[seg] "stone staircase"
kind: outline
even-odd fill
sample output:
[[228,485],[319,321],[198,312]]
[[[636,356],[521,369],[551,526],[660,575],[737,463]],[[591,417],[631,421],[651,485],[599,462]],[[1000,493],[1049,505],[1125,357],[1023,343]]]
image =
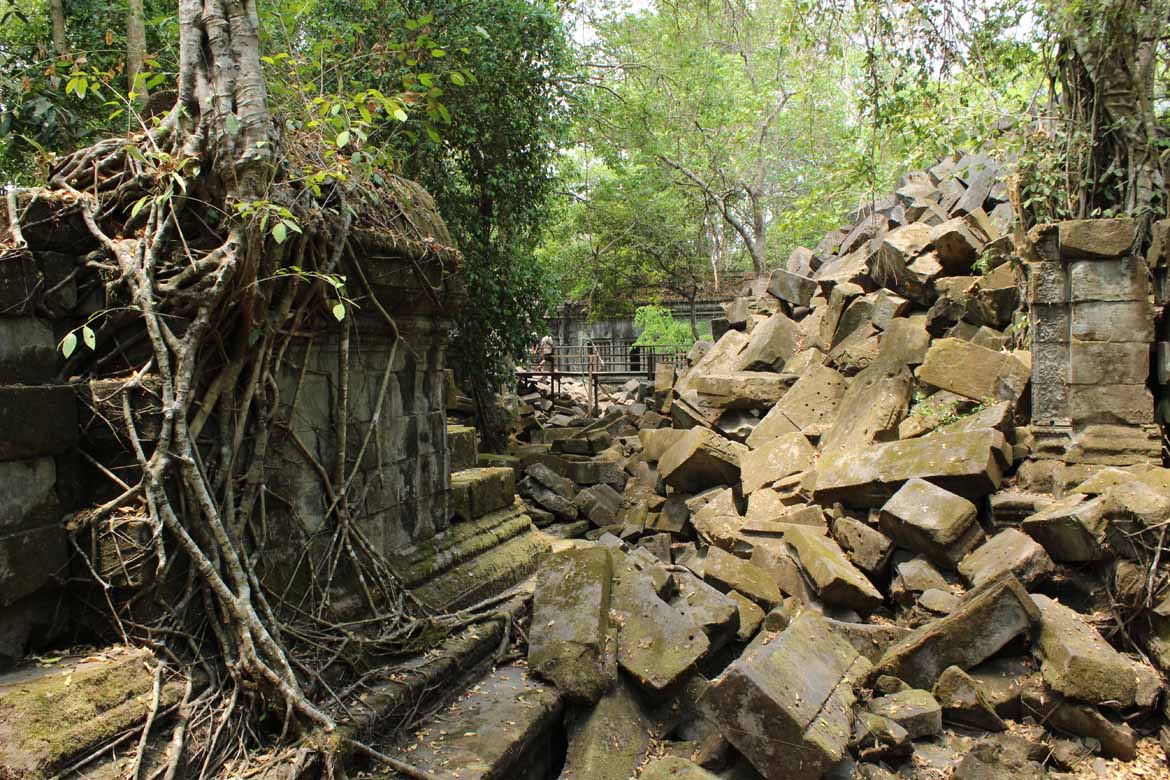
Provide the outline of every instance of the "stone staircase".
[[436,610],[447,611],[463,608],[509,589],[533,573],[541,557],[551,551],[549,539],[536,529],[515,489],[515,473],[511,467],[477,467],[476,429],[468,426],[450,424],[448,428],[448,445],[451,457],[450,527],[429,539],[396,552],[395,557],[403,581],[423,603]]

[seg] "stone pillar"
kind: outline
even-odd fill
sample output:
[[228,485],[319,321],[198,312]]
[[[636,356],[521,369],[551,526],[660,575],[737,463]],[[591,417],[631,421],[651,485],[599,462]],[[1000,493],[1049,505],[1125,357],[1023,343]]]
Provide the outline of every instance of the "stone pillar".
[[1038,256],[1029,266],[1029,296],[1033,343],[1032,426],[1042,453],[1063,437],[1063,452],[1048,451],[1070,462],[1123,464],[1156,460],[1160,457],[1154,420],[1154,401],[1148,387],[1154,314],[1145,260],[1135,254],[1136,226],[1130,219],[1079,220],[1037,227],[1031,234]]

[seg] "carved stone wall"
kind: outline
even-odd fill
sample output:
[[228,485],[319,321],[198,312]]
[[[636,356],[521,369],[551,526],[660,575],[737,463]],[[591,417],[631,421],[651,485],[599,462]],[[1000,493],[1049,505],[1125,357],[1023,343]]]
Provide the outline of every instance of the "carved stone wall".
[[1136,226],[1131,220],[1110,219],[1067,222],[1037,227],[1031,236],[1039,257],[1028,264],[1030,320],[1033,343],[1031,422],[1044,451],[1073,462],[1122,464],[1158,460],[1160,451],[1150,384],[1150,352],[1154,337],[1154,310],[1146,261],[1135,252]]

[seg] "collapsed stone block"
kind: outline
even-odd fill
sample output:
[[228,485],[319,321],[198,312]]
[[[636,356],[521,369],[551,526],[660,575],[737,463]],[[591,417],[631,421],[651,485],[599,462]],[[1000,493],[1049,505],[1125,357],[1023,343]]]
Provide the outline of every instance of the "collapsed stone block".
[[770,609],[781,602],[782,597],[778,586],[765,571],[750,562],[716,547],[710,547],[705,558],[703,576],[708,581],[729,590],[736,591]]
[[931,240],[940,263],[948,275],[962,275],[968,273],[983,248],[983,243],[974,233],[966,221],[961,218],[953,218],[932,229]]
[[629,780],[647,755],[651,739],[650,724],[640,710],[636,695],[624,681],[619,680],[596,704],[593,708],[570,722],[567,748],[562,776],[603,780]]
[[568,550],[551,555],[540,564],[533,601],[532,628],[529,639],[528,664],[534,673],[548,680],[568,696],[585,701],[596,701],[617,677],[613,656],[606,649],[613,571],[611,552],[602,545]]
[[889,649],[875,668],[875,674],[889,674],[915,687],[931,690],[942,672],[949,666],[956,665],[963,669],[969,669],[994,655],[1018,635],[1030,633],[1040,619],[1040,612],[1023,586],[1012,577],[1008,576],[970,592],[958,609],[915,630],[907,637]]
[[1045,682],[1054,690],[1068,697],[1095,704],[1107,704],[1117,707],[1151,707],[1161,691],[1161,680],[1153,669],[1121,654],[1075,611],[1043,595],[1034,595],[1033,600],[1039,609],[1041,621],[1035,649],[1042,661],[1041,669]]
[[600,527],[613,524],[617,521],[622,509],[622,496],[608,484],[603,483],[594,485],[578,492],[573,502],[583,515],[589,518],[591,522]]
[[884,570],[894,547],[890,539],[879,531],[848,515],[842,515],[832,521],[831,525],[833,537],[846,552],[851,561],[870,577],[876,576]]
[[705,374],[692,379],[690,384],[703,405],[716,409],[750,409],[767,407],[776,403],[784,394],[792,382],[791,377],[768,371],[744,371]]
[[1021,524],[1022,530],[1042,545],[1052,559],[1063,562],[1082,562],[1098,560],[1106,555],[1104,544],[1108,519],[1108,500],[1101,497],[1090,498],[1086,495],[1074,493],[1047,506],[1040,511],[1025,518]]
[[729,485],[738,482],[740,477],[740,458],[748,449],[742,445],[731,441],[708,429],[702,428],[692,428],[659,458],[659,473],[666,484],[685,492],[698,492],[717,485]]
[[849,386],[849,380],[833,369],[820,365],[813,365],[804,371],[799,378],[753,430],[746,443],[751,447],[758,448],[771,439],[783,434],[798,431],[817,435],[831,423],[841,400]]
[[928,691],[917,689],[909,689],[873,699],[868,706],[869,711],[893,721],[906,730],[912,740],[936,735],[942,731],[942,710],[939,704]]
[[744,494],[751,494],[757,490],[804,471],[811,466],[815,455],[815,450],[804,435],[800,433],[788,433],[774,438],[756,449],[743,454],[740,459],[743,490]]
[[992,731],[1001,731],[1006,728],[980,683],[964,670],[957,666],[951,666],[944,670],[933,690],[933,695],[942,708],[943,719],[946,721]]
[[934,341],[916,373],[917,378],[925,384],[978,401],[990,399],[1017,401],[1030,381],[1030,368],[1008,353],[998,352],[959,339],[945,338]]
[[619,666],[643,687],[653,691],[662,691],[680,680],[707,653],[709,642],[702,630],[674,607],[663,601],[649,575],[636,570],[622,572],[615,585],[612,598],[612,608],[619,626],[617,657]]
[[907,481],[881,509],[880,526],[900,546],[912,551],[921,553],[939,565],[953,567],[984,540],[983,531],[976,521],[977,508],[969,501],[922,479],[916,478]]
[[995,579],[1006,573],[1011,573],[1026,587],[1031,587],[1049,577],[1055,570],[1055,565],[1042,547],[1030,537],[1016,529],[1009,528],[1001,531],[971,552],[959,562],[957,569],[971,585],[978,586]]
[[899,424],[908,411],[914,377],[907,367],[898,363],[879,361],[866,368],[856,375],[837,406],[838,410],[833,426],[823,438],[822,452],[826,456],[863,448],[875,441],[884,441],[894,438]]
[[908,440],[873,445],[862,450],[823,454],[818,464],[814,498],[821,504],[843,503],[847,505],[866,508],[880,506],[908,479],[920,478],[969,499],[978,498],[997,490],[1002,480],[1004,439],[998,431],[982,430],[970,432],[939,433]]
[[847,642],[835,636],[821,617],[807,611],[794,619],[778,637],[751,650],[732,663],[714,682],[708,694],[712,713],[727,738],[767,780],[816,780],[844,757],[852,730],[854,698],[853,683],[867,672],[869,665]]
[[872,610],[882,603],[883,597],[865,575],[852,564],[836,542],[825,536],[822,530],[806,526],[792,526],[784,534],[785,541],[793,548],[803,570],[814,585],[820,598],[828,603],[865,612]]

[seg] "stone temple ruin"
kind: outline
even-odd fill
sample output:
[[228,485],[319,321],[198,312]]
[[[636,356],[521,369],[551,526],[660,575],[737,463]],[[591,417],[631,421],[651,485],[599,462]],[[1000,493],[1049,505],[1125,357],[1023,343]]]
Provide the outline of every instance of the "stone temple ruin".
[[[661,365],[653,383],[634,380],[612,393],[600,419],[561,397],[522,396],[507,454],[478,453],[472,408],[447,376],[443,345],[462,291],[433,255],[420,280],[410,248],[366,242],[361,265],[410,346],[395,353],[374,321],[362,322],[348,424],[355,440],[375,426],[362,527],[395,563],[399,577],[427,605],[447,611],[496,594],[524,628],[523,660],[482,668],[509,629],[495,621],[465,632],[373,687],[352,730],[415,773],[371,767],[380,777],[601,780],[1004,778],[1165,776],[1170,736],[1170,563],[1163,554],[1170,501],[1162,427],[1170,421],[1170,335],[1165,314],[1170,222],[1156,223],[1151,247],[1138,246],[1138,224],[1118,218],[1018,228],[995,161],[969,154],[902,177],[895,193],[866,207],[813,249],[799,249],[767,278],[753,279],[715,322],[715,341],[695,344],[684,371]],[[116,553],[135,518],[107,534],[72,534],[64,519],[104,499],[84,452],[115,471],[125,444],[112,434],[100,384],[77,386],[54,348],[62,324],[88,315],[95,292],[75,270],[79,253],[67,229],[51,234],[27,230],[32,250],[0,256],[4,435],[0,482],[9,497],[0,542],[0,654],[11,665],[26,653],[93,636],[93,592],[70,552],[72,544],[110,547],[105,574],[118,590],[133,588],[134,573]],[[299,340],[285,378],[291,434],[281,441],[263,575],[295,589],[301,555],[315,555],[314,520],[323,512],[302,449],[328,462],[338,355],[311,331]],[[96,745],[73,728],[70,741],[24,738],[10,726],[21,716],[43,725],[46,711],[29,704],[61,674],[84,682],[86,712],[131,729],[144,715],[123,702],[150,689],[137,654],[110,650],[103,656],[0,677],[0,777],[50,778]],[[339,582],[333,603],[361,611],[351,583]],[[395,377],[381,409],[373,409],[386,367]],[[429,209],[431,235],[448,244],[442,222]],[[119,695],[91,680],[120,679]]]

